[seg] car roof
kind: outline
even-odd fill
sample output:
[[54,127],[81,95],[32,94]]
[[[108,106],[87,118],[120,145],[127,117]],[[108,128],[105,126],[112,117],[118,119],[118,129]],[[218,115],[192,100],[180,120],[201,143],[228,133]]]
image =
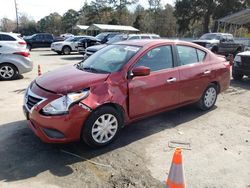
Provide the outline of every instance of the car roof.
[[20,33],[16,33],[8,32],[0,32],[0,34],[15,35],[13,36],[22,35]]
[[207,34],[211,34],[220,35],[233,35],[229,33],[206,33],[203,35]]
[[180,44],[192,46],[200,48],[200,46],[191,42],[189,42],[178,40],[161,39],[141,39],[139,40],[127,40],[115,43],[116,44],[128,45],[141,46],[141,47],[149,45],[154,45],[167,43],[170,44]]
[[206,52],[206,53],[210,53],[211,51],[197,44],[190,42],[179,40],[161,39],[141,39],[139,40],[127,40],[115,43],[114,44],[126,45],[135,46],[144,47],[148,47],[158,45],[180,45],[189,46],[194,48],[199,49]]

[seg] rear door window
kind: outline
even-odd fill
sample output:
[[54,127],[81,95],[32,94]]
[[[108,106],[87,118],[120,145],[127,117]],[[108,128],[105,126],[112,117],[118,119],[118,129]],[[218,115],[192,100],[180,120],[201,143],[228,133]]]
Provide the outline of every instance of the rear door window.
[[177,48],[177,52],[179,57],[180,65],[187,65],[202,62],[205,58],[206,54],[205,52],[195,48],[188,46],[182,46],[178,45]]

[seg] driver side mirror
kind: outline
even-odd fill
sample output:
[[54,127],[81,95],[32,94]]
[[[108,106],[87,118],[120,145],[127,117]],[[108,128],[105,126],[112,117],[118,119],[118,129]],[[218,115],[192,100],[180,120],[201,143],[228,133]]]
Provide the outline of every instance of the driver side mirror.
[[144,66],[140,66],[135,68],[132,70],[132,72],[131,76],[135,77],[136,76],[145,76],[150,75],[150,68]]

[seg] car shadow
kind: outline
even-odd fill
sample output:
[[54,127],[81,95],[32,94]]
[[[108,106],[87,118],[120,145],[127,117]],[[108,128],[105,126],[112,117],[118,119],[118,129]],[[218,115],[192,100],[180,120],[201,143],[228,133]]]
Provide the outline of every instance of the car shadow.
[[0,79],[0,81],[9,82],[13,81],[18,80],[24,79],[24,76],[19,74],[18,76],[17,74],[17,77],[11,80],[4,80]]
[[242,80],[238,81],[237,81],[233,79],[231,81],[230,85],[237,88],[242,88],[243,89],[250,90],[250,78],[246,77],[245,76]]
[[[88,160],[96,157],[100,157],[104,154],[126,146],[130,144],[165,130],[173,128],[183,123],[188,122],[201,116],[206,113],[198,110],[192,106],[189,106],[171,111],[162,113],[131,124],[123,128],[117,140],[105,147],[98,149],[94,149],[90,148],[81,142],[61,145],[57,144],[45,144],[40,141],[27,126],[27,121],[19,121],[0,125],[0,170],[1,168],[0,177],[0,181],[10,182],[34,177],[43,172],[48,171],[54,175],[59,177],[63,177],[73,173],[74,171],[69,165]],[[62,152],[65,151],[73,153],[82,157],[82,159]]]
[[[79,56],[65,56],[60,59],[72,61],[73,60],[83,60],[83,56],[81,55],[80,57],[79,54],[74,54]],[[73,54],[72,53],[72,55],[73,55]]]
[[49,54],[38,54],[41,56],[62,56],[56,53],[51,53]]

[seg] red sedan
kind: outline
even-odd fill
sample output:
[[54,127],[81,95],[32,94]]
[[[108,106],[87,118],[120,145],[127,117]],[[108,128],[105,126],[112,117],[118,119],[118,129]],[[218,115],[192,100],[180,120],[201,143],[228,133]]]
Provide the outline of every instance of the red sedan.
[[25,94],[25,102],[23,108],[29,122],[29,126],[39,138],[45,142],[54,143],[62,143],[75,141],[81,139],[89,145],[94,147],[106,145],[114,140],[123,126],[133,121],[164,111],[180,107],[188,104],[195,103],[203,110],[209,110],[214,106],[218,94],[229,87],[230,75],[230,63],[225,58],[218,56],[206,49],[195,44],[181,41],[163,40],[142,40],[138,41],[129,41],[117,43],[106,47],[102,49],[86,60],[73,66],[68,66],[45,74],[39,77],[31,83]]

